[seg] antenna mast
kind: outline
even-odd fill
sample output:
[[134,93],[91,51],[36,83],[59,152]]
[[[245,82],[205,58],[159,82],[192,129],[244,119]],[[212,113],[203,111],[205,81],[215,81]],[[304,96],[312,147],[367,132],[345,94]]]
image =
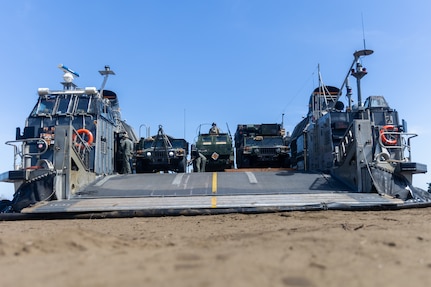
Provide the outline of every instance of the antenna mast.
[[366,50],[366,43],[365,38],[364,25],[363,14],[361,11],[361,20],[362,24],[363,40],[363,47],[364,45],[363,49]]
[[99,71],[99,72],[104,78],[102,85],[100,89],[100,95],[104,96],[103,95],[103,91],[105,87],[107,80],[110,74],[111,75],[115,75],[115,74],[110,68],[110,66],[106,65],[104,66],[105,70]]

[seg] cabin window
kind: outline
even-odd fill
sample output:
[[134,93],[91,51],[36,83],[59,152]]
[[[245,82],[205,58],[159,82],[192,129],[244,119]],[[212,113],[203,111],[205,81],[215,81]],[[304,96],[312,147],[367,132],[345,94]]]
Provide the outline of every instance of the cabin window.
[[89,106],[88,113],[89,113],[93,114],[97,112],[97,110],[96,101],[92,98],[94,97],[90,97],[89,100],[90,104],[89,102]]
[[[112,122],[114,122],[113,112],[111,108],[108,106],[101,104],[99,109],[102,116],[108,120]],[[96,110],[96,107],[93,109]]]
[[56,99],[56,98],[52,96],[48,96],[40,99],[38,105],[37,105],[32,113],[32,116],[42,116],[51,115],[55,105]]
[[37,112],[39,107],[39,101],[33,109],[30,115],[31,116],[37,116]]
[[68,95],[60,95],[58,99],[58,102],[56,114],[57,114],[61,115],[70,113],[70,96]]
[[364,104],[365,107],[370,108],[389,108],[389,106],[384,97],[380,96],[372,96],[368,98],[367,98]]
[[90,100],[88,97],[79,97],[76,109],[76,113],[79,114],[87,113],[88,111],[89,104]]

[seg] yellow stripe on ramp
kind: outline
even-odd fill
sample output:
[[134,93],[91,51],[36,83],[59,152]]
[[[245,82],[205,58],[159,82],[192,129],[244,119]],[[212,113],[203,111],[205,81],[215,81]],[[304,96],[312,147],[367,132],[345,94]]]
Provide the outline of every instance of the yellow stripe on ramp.
[[213,172],[212,177],[212,191],[213,195],[215,193],[217,193],[217,172]]
[[[212,194],[215,195],[217,192],[217,173],[215,172],[213,172],[212,177]],[[217,197],[215,196],[212,196],[211,201],[211,206],[212,208],[216,208],[217,206]]]

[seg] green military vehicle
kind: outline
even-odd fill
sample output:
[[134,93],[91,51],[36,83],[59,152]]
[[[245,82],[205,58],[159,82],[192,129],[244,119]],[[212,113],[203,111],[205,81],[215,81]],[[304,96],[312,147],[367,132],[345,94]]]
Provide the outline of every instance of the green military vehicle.
[[289,153],[288,140],[283,129],[281,124],[274,123],[276,124],[238,124],[235,136],[236,162],[237,168],[258,168],[281,167],[283,168],[290,167],[290,157]]
[[177,172],[181,173],[185,172],[187,164],[188,146],[189,145],[187,141],[183,139],[177,139],[165,134],[161,125],[160,126],[157,135],[145,138],[141,138],[136,147],[135,163],[136,173],[167,172]]
[[[205,171],[223,171],[226,169],[232,169],[234,166],[234,154],[232,142],[232,138],[230,133],[225,133],[221,132],[215,133],[207,132],[209,133],[201,133],[199,132],[198,137],[194,145],[199,153],[206,157]],[[195,164],[194,166],[194,171],[197,171]]]

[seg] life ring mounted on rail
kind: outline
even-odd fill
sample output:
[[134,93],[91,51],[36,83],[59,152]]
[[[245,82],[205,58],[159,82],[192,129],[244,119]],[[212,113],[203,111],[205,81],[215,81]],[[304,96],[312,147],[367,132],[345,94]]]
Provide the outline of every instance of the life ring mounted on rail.
[[396,136],[393,134],[391,133],[396,132],[398,132],[398,128],[392,125],[384,125],[380,130],[380,138],[383,144],[386,145],[397,145],[398,141]]
[[76,134],[74,133],[72,137],[72,139],[75,144],[75,146],[79,148],[80,149],[84,149],[86,145],[87,146],[91,146],[94,140],[93,134],[87,129],[81,128],[76,131],[77,134],[79,134],[83,141],[79,143],[76,142]]

